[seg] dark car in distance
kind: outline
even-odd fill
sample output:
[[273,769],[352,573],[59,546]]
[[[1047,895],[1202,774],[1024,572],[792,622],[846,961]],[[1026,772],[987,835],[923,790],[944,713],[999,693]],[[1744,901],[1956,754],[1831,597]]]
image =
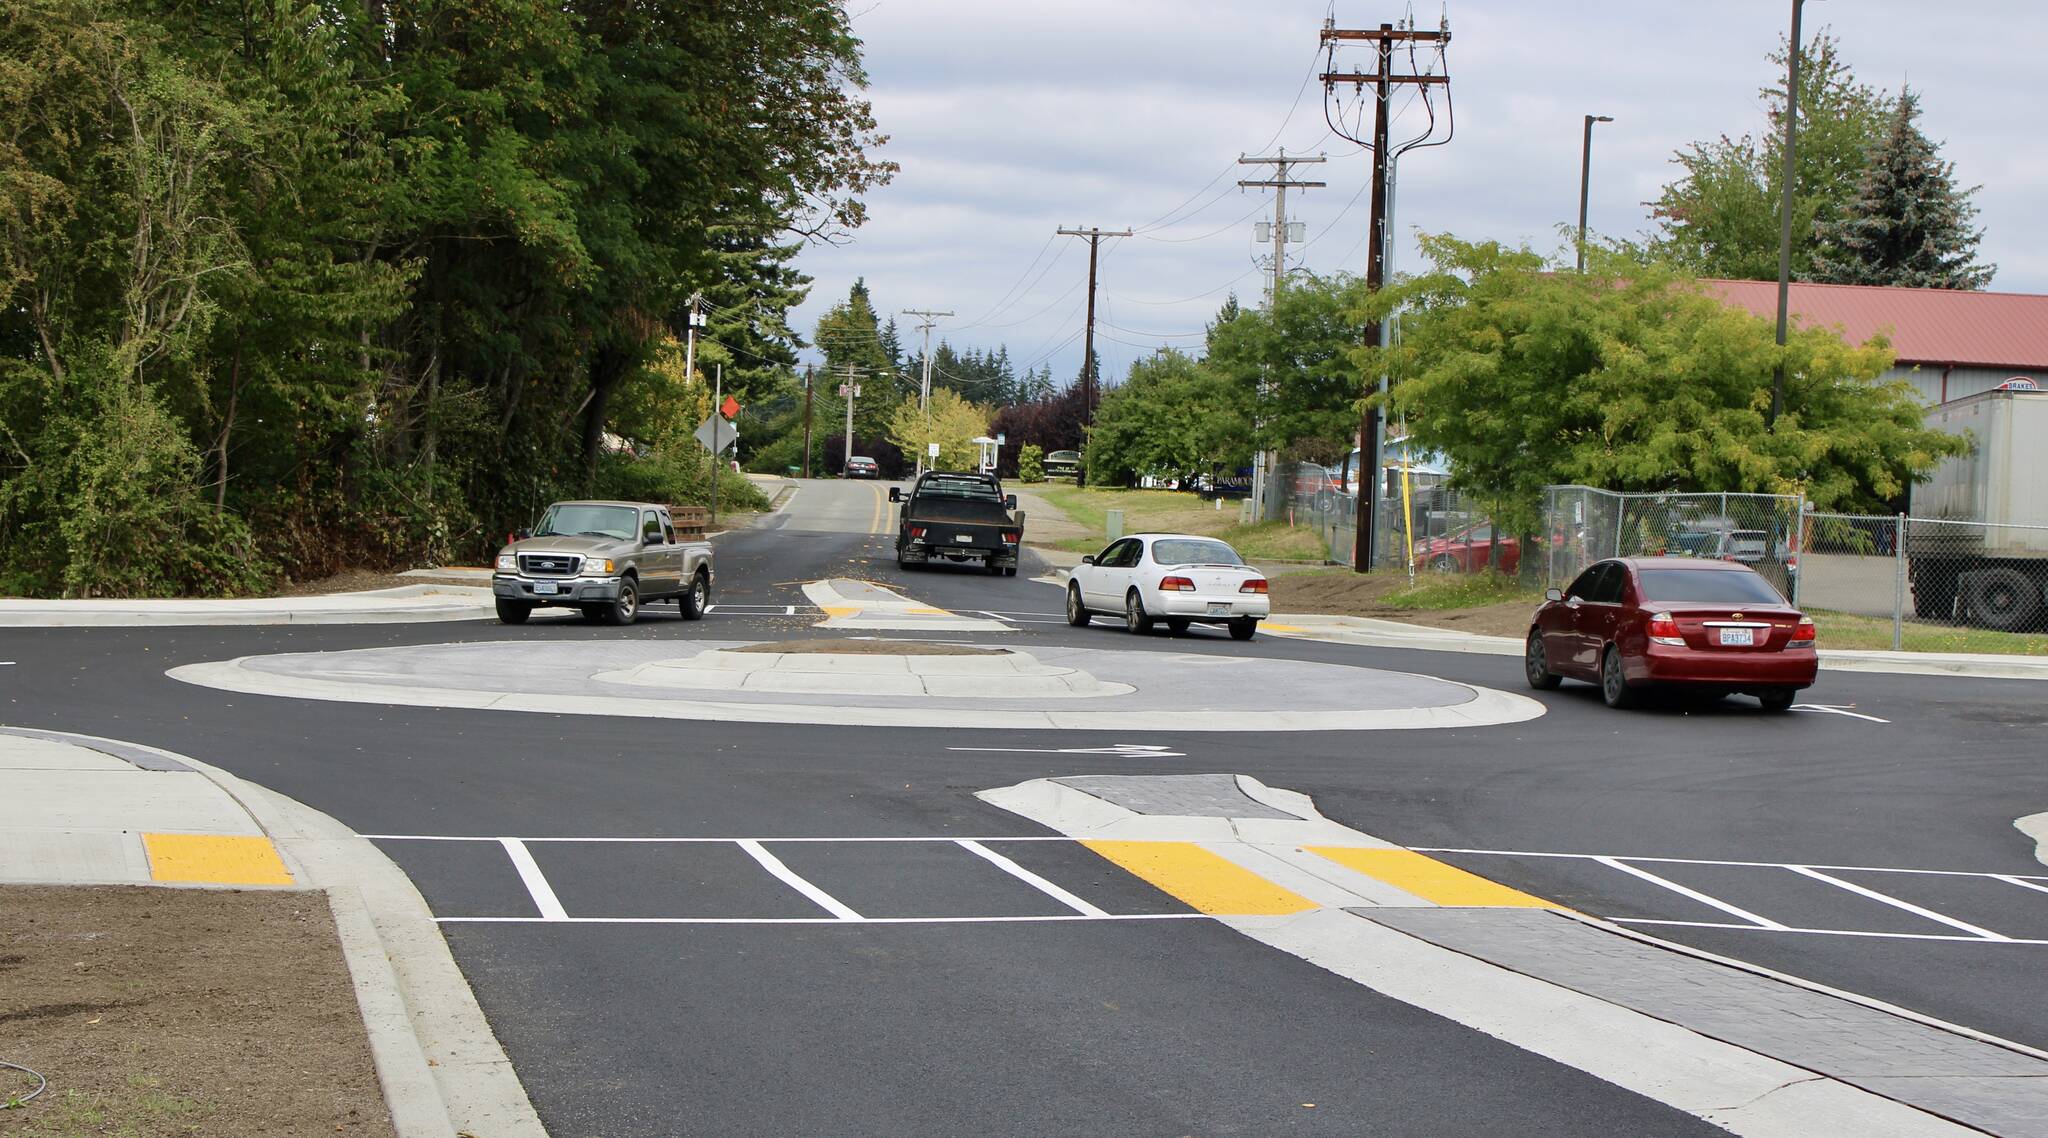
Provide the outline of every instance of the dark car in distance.
[[1609,707],[1628,707],[1650,688],[1671,687],[1716,694],[1745,693],[1756,696],[1767,711],[1789,709],[1798,691],[1813,685],[1817,674],[1815,623],[1796,609],[1761,575],[1741,563],[1691,558],[1648,557],[1604,560],[1588,568],[1564,590],[1551,589],[1532,621],[1525,647],[1525,675],[1532,688],[1554,689],[1564,677],[1596,683]]
[[861,478],[868,479],[878,479],[880,475],[879,465],[873,458],[864,456],[851,456],[845,462],[844,477],[851,479]]

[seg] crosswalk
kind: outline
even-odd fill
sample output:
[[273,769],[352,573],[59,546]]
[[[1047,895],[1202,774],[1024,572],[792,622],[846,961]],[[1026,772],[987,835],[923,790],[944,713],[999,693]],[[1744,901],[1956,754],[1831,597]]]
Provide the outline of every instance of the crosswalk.
[[1692,928],[1862,938],[2048,946],[2048,875],[1847,865],[1455,848],[1427,848],[1420,850],[1488,876],[1504,874],[1541,881],[1550,895],[1619,924],[1646,927]]
[[[413,876],[440,921],[452,924],[792,925],[1143,921],[1290,914],[1320,907],[1301,891],[1304,878],[1273,880],[1199,842],[1077,839],[1058,835],[657,837],[525,837],[374,835],[371,839]],[[1568,909],[1624,925],[1780,934],[2048,946],[2048,875],[1458,848],[1305,848],[1293,851],[1324,868],[1325,881],[1372,879],[1430,905]]]

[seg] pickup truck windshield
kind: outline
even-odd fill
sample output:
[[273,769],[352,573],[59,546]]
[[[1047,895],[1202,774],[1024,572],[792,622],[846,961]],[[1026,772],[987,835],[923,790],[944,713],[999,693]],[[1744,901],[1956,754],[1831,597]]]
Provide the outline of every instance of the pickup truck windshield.
[[915,494],[920,497],[966,499],[993,501],[1000,500],[995,486],[988,482],[976,479],[927,478],[915,489]]
[[632,539],[638,532],[638,511],[628,507],[566,504],[550,506],[534,533],[535,537],[564,536],[608,537],[623,541]]

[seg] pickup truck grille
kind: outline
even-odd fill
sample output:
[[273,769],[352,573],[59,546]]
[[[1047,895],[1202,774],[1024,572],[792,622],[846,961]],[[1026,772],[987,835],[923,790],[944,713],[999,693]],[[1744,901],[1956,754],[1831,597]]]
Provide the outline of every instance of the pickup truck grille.
[[519,563],[522,573],[532,576],[554,576],[567,577],[575,575],[580,565],[580,557],[568,554],[520,554]]

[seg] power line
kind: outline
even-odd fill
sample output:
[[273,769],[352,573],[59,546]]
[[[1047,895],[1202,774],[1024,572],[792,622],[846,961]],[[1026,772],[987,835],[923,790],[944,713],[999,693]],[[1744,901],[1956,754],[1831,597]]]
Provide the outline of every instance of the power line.
[[1100,242],[1105,237],[1128,237],[1133,235],[1133,230],[1105,231],[1098,227],[1085,229],[1063,227],[1058,230],[1059,234],[1088,238],[1090,252],[1083,366],[1082,371],[1085,387],[1083,399],[1083,422],[1091,421],[1098,390],[1098,378],[1095,374],[1095,360],[1093,346],[1097,286],[1096,282]]

